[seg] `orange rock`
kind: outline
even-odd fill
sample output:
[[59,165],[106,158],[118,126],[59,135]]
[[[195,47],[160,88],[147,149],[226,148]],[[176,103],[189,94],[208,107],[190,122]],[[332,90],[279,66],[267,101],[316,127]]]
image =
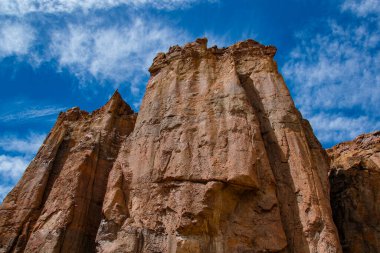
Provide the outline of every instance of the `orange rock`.
[[380,132],[376,132],[369,134],[361,135],[352,141],[341,143],[328,150],[331,160],[330,183],[331,181],[331,204],[333,211],[334,220],[338,229],[342,246],[345,252],[356,253],[364,252],[375,253],[380,251],[380,147]]
[[297,110],[273,59],[276,49],[271,46],[264,46],[252,40],[241,42],[227,48],[207,47],[207,39],[199,39],[182,47],[176,46],[170,48],[168,53],[158,54],[149,70],[151,75],[135,126],[133,113],[116,94],[106,106],[91,115],[74,109],[60,116],[56,125],[22,179],[0,207],[0,252],[142,252],[213,253],[258,252],[328,253],[341,252],[338,236],[331,214],[328,177],[329,166],[327,156],[307,123]]
[[167,54],[159,53],[150,69],[151,75],[136,123],[135,129],[121,150],[109,179],[103,210],[104,216],[97,235],[97,251],[102,252],[317,252],[340,252],[340,246],[329,203],[328,166],[326,155],[307,124],[296,109],[284,82],[273,59],[276,49],[248,40],[224,49],[207,48],[207,39],[200,39],[183,47],[173,46]]
[[75,108],[59,115],[57,122],[43,144],[38,153],[25,172],[21,180],[5,199],[0,208],[0,252],[90,252],[95,250],[95,237],[101,218],[101,210],[109,172],[116,158],[121,144],[133,129],[135,118],[135,114],[116,92],[107,104],[100,109],[90,114]]

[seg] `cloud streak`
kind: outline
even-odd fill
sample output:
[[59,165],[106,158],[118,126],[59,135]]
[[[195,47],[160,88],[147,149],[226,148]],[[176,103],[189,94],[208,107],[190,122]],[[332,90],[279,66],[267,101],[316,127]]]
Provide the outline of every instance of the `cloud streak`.
[[57,115],[60,112],[65,110],[67,108],[63,107],[47,106],[45,107],[36,107],[23,110],[15,112],[3,112],[0,116],[0,122],[8,122],[16,120],[18,121],[22,121],[40,118]]
[[[120,6],[129,6],[135,8],[149,7],[159,9],[169,9],[167,10],[187,8],[192,5],[203,1],[201,0],[110,0],[106,1],[92,0],[69,0],[71,1],[63,0],[47,0],[43,1],[37,0],[2,0],[0,3],[0,13],[8,15],[24,15],[24,14],[40,12],[45,13],[69,13],[77,11],[83,11],[87,12],[91,10],[105,9],[109,9]],[[209,0],[211,2],[215,1]]]

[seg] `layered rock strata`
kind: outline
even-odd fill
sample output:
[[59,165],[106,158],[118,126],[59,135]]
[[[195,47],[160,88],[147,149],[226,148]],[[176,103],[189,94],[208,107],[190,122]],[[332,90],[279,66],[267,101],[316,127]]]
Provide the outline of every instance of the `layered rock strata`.
[[199,39],[182,47],[176,46],[170,48],[168,53],[158,54],[149,70],[151,75],[135,126],[133,113],[116,94],[106,106],[91,115],[75,109],[61,115],[38,154],[15,189],[8,195],[0,209],[0,252],[125,252],[136,253],[171,252],[184,253],[283,252],[306,253],[341,252],[338,235],[332,217],[329,198],[328,159],[311,128],[296,109],[274,60],[276,49],[271,46],[264,46],[252,40],[241,42],[227,48],[207,47],[207,39]]
[[16,186],[7,196],[0,207],[0,252],[95,252],[95,238],[101,218],[103,200],[107,184],[108,175],[119,151],[121,144],[133,129],[135,120],[135,115],[128,105],[121,99],[120,95],[116,92],[107,104],[100,109],[90,114],[75,108],[59,115],[58,120],[35,157]]
[[380,252],[380,132],[376,132],[369,134],[361,135],[352,141],[342,143],[328,150],[331,160],[331,169],[329,177],[331,184],[331,204],[333,211],[335,223],[339,231],[340,239],[344,252],[353,253],[367,252],[370,253],[376,253]]
[[340,252],[338,237],[333,221],[329,202],[328,171],[329,167],[324,150],[314,136],[310,127],[297,110],[273,59],[276,49],[250,40],[222,49],[206,47],[207,39],[199,39],[182,47],[176,46],[170,48],[168,53],[157,55],[150,69],[151,75],[133,132],[121,150],[110,174],[103,209],[103,217],[97,236],[97,251],[102,252],[227,252],[297,252],[301,253],[330,252]]

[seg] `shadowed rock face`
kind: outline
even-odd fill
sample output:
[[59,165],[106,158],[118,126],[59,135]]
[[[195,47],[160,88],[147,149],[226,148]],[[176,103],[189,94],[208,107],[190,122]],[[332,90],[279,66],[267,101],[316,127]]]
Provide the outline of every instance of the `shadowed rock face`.
[[353,253],[365,252],[372,253],[380,252],[380,148],[380,132],[376,132],[371,134],[361,135],[354,140],[349,142],[342,143],[328,150],[331,160],[330,183],[331,181],[331,204],[333,211],[334,220],[338,229],[341,242],[344,252]]
[[112,252],[149,253],[158,252],[201,253],[262,252],[327,253],[342,252],[332,217],[329,198],[328,172],[329,168],[327,155],[313,134],[312,129],[296,109],[273,58],[277,49],[271,46],[264,46],[252,40],[241,42],[227,48],[207,48],[207,39],[199,39],[182,47],[174,46],[165,54],[158,54],[150,69],[151,75],[135,126],[133,113],[116,94],[106,106],[91,115],[75,109],[61,115],[45,143],[19,183],[5,200],[0,209],[0,252]]
[[0,208],[0,252],[95,252],[95,237],[101,218],[101,210],[109,172],[112,167],[117,155],[121,144],[133,129],[135,116],[129,106],[121,98],[117,91],[109,102],[102,108],[90,114],[75,108],[60,114],[58,120],[34,159],[25,172],[21,180],[5,199]]

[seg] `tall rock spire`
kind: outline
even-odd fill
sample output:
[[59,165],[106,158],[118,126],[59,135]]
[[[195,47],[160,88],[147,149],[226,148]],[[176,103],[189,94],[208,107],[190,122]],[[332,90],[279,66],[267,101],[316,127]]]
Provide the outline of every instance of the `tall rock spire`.
[[207,39],[199,39],[182,47],[176,46],[170,48],[168,53],[158,54],[149,70],[151,75],[136,123],[135,129],[120,152],[110,175],[103,210],[104,217],[97,235],[97,251],[102,252],[181,252],[185,253],[208,252],[293,252],[298,253],[341,252],[338,237],[331,213],[327,172],[328,164],[324,150],[314,136],[310,127],[297,110],[273,59],[276,49],[271,46],[264,46],[252,40],[241,42],[227,48],[207,48]]

